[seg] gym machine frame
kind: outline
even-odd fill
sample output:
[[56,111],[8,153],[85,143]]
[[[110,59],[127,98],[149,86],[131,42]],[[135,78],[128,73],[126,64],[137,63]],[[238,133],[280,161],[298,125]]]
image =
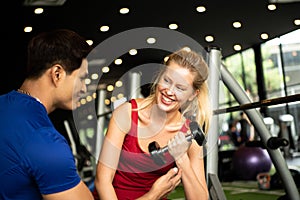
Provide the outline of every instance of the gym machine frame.
[[[209,87],[211,94],[212,100],[212,109],[217,110],[219,101],[219,81],[222,80],[224,84],[234,97],[240,105],[251,104],[251,101],[245,92],[227,69],[225,65],[221,61],[221,52],[219,48],[213,47],[207,48],[209,55],[209,62],[210,74],[209,81]],[[279,149],[271,149],[267,147],[267,142],[271,137],[272,135],[264,123],[261,114],[255,109],[246,109],[245,112],[259,135],[263,144],[264,144],[276,169],[280,176],[286,193],[291,200],[299,200],[300,198],[299,193],[293,178],[288,168],[287,164],[282,155]],[[218,140],[218,121],[218,114],[213,115],[211,124],[211,128],[209,129],[207,141],[207,176],[208,178],[208,174],[217,174],[217,168],[216,163],[218,163],[218,149],[216,145],[216,141]]]

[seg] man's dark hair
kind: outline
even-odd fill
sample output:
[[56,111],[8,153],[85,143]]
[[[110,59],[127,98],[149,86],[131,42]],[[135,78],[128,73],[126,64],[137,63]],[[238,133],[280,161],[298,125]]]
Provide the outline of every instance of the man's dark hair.
[[37,78],[42,75],[45,71],[55,64],[60,64],[65,70],[68,74],[79,68],[82,62],[82,59],[86,58],[91,50],[91,48],[83,37],[79,35],[73,31],[65,29],[59,29],[49,32],[44,32],[39,34],[30,40],[28,45],[27,68],[27,78]]

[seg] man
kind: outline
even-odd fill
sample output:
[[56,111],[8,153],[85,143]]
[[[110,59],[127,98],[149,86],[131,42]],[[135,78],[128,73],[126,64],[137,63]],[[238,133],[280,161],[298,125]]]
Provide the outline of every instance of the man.
[[238,121],[239,133],[239,137],[240,137],[239,141],[239,145],[246,143],[247,141],[251,141],[254,140],[254,136],[255,132],[254,127],[251,123],[246,114],[247,113],[241,112],[240,113],[240,120]]
[[91,193],[78,174],[73,156],[70,147],[64,137],[55,129],[48,116],[48,114],[58,108],[68,110],[75,109],[78,101],[82,94],[86,92],[85,80],[88,74],[88,67],[87,56],[91,49],[84,39],[76,33],[69,30],[62,29],[40,34],[35,37],[29,42],[28,48],[27,76],[19,89],[0,96],[0,186],[0,199],[9,200],[15,199],[30,200],[42,199],[51,200],[88,200],[93,199]]

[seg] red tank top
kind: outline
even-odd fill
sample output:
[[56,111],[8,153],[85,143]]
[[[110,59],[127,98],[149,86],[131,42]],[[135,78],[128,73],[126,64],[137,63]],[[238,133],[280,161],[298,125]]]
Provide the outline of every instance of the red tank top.
[[[154,182],[160,177],[168,172],[171,168],[175,167],[175,162],[171,155],[167,152],[165,155],[166,164],[162,166],[155,163],[153,159],[149,153],[143,151],[140,147],[138,143],[137,133],[138,121],[138,116],[137,105],[136,101],[133,99],[129,101],[132,105],[131,122],[131,127],[130,131],[126,135],[123,144],[119,162],[118,168],[114,177],[113,184],[116,194],[119,200],[132,200],[137,198],[143,195],[148,192],[151,188]],[[99,200],[96,189],[93,193],[95,200]],[[189,129],[184,125],[181,129],[182,132],[185,132]]]
[[140,147],[138,143],[137,133],[138,119],[138,114],[136,101],[133,98],[130,102],[132,106],[132,113],[131,117],[132,121],[130,130],[125,137],[119,162],[119,165],[114,178],[113,183],[117,196],[119,200],[132,200],[137,198],[148,192],[151,188],[154,182],[160,177],[168,172],[171,168],[175,166],[174,160],[170,154],[166,154],[166,163],[162,166],[156,164],[150,154],[143,151]]

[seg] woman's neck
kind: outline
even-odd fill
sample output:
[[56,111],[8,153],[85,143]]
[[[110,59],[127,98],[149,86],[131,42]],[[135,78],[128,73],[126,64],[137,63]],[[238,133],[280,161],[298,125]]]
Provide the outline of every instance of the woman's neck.
[[154,103],[151,104],[151,105],[146,108],[145,113],[147,119],[149,119],[149,121],[152,125],[153,123],[163,125],[166,129],[170,128],[172,129],[176,127],[181,126],[183,122],[183,118],[180,112],[178,111],[166,112],[162,110]]

